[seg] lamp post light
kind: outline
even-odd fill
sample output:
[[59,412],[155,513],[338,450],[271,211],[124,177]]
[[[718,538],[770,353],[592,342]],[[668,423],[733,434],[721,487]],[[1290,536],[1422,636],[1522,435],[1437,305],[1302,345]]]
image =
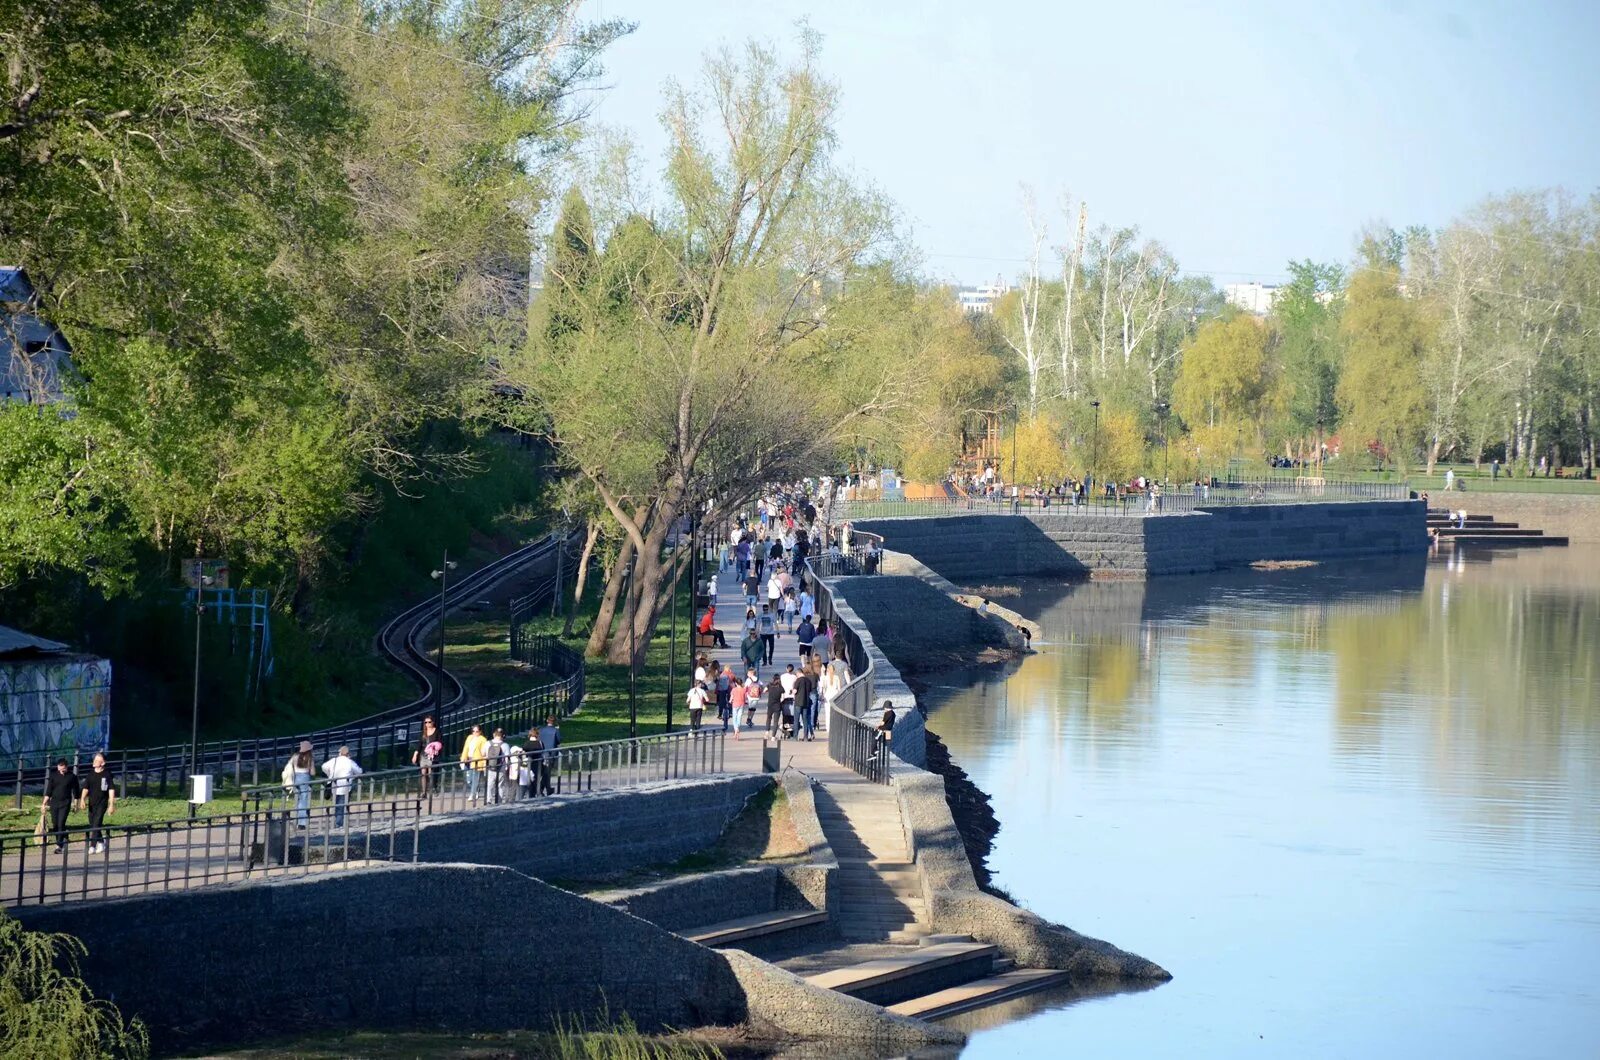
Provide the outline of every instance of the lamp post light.
[[[637,738],[637,683],[636,622],[629,618],[629,739]],[[631,599],[635,581],[638,551],[636,548],[630,557],[630,563],[626,588],[625,599]]]
[[1013,436],[1011,478],[1014,511],[1020,508],[1020,484],[1017,477],[1018,473],[1018,442],[1020,430],[1020,407],[1014,403],[1012,407],[1013,417]]
[[446,632],[446,603],[448,576],[449,571],[456,569],[457,563],[448,559],[448,549],[442,552],[441,568],[431,571],[430,577],[440,582],[438,618],[438,640],[436,668],[438,672],[438,678],[435,683],[435,712],[442,712],[443,704],[442,700],[445,668],[444,663]]
[[[201,638],[203,622],[205,587],[213,585],[214,577],[202,574],[195,590],[195,629],[190,758],[189,774],[191,778],[199,773],[198,750],[198,716],[201,662]],[[189,817],[194,818],[197,813],[197,805],[191,796],[189,804]]]
[[1166,402],[1160,402],[1155,406],[1161,416],[1163,428],[1163,475],[1162,482],[1163,488],[1169,488],[1169,452],[1170,430],[1170,404]]
[[1099,410],[1102,403],[1098,400],[1092,400],[1090,404],[1094,411],[1094,425],[1092,451],[1089,477],[1091,498],[1092,501],[1093,491],[1098,485],[1097,472],[1098,446],[1098,430]]

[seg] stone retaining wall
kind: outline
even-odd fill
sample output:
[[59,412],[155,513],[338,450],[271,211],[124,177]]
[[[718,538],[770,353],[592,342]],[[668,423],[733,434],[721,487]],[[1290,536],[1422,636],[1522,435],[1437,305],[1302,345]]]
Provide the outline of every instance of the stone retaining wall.
[[900,768],[892,780],[900,807],[909,851],[918,870],[925,904],[935,933],[963,934],[996,946],[1022,966],[1065,970],[1080,976],[1159,980],[1170,979],[1169,973],[1152,962],[1043,919],[980,889],[947,802],[943,778],[919,769]]
[[855,527],[883,536],[887,547],[909,554],[955,583],[967,585],[1027,577],[1134,576],[1203,572],[1268,560],[1311,559],[1321,560],[1424,551],[1428,547],[1423,504],[1419,501],[1371,501],[1220,506],[1195,512],[1133,516],[1020,514],[862,520]]
[[896,713],[896,723],[890,747],[892,753],[904,760],[920,767],[926,764],[925,726],[913,692],[877,644],[871,629],[853,607],[848,597],[853,585],[876,580],[879,576],[854,576],[827,580],[835,615],[861,639],[864,650],[874,665],[874,694],[871,707],[863,716],[864,721],[875,726],[881,717],[883,704],[889,701]]
[[196,889],[189,892],[16,910],[16,917],[32,929],[71,932],[87,945],[82,975],[94,991],[147,1022],[158,1054],[333,1028],[385,1030],[501,1030],[548,1027],[558,1017],[628,1014],[643,1030],[738,1023],[747,1017],[744,989],[722,956],[634,917],[502,867],[470,865],[406,865]]
[[634,868],[665,863],[712,846],[750,798],[774,782],[770,776],[741,774],[653,784],[627,790],[544,797],[493,809],[424,817],[418,841],[420,860],[428,862],[465,862],[502,865],[542,878],[600,878]]

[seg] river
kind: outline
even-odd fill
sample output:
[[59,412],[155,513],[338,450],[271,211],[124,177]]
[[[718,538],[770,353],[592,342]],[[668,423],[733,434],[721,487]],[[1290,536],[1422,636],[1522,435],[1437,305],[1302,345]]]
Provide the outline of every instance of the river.
[[1003,602],[1043,625],[1036,652],[1009,670],[943,674],[926,696],[930,726],[991,800],[1002,827],[990,859],[996,883],[1039,914],[1146,956],[1173,972],[1173,981],[1152,989],[1093,998],[1041,997],[1003,1013],[971,1015],[965,1059],[1062,1055],[1153,1057],[1600,1057],[1600,550],[1575,548],[1345,564],[1308,569],[1027,588]]

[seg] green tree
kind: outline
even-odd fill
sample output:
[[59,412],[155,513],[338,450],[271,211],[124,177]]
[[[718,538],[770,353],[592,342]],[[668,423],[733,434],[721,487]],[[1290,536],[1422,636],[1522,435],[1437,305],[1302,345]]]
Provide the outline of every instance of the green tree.
[[1210,426],[1232,422],[1259,424],[1266,413],[1275,382],[1273,367],[1268,358],[1268,331],[1254,316],[1238,314],[1203,324],[1184,350],[1182,362],[1173,392],[1173,407],[1186,422]]
[[1403,470],[1417,457],[1426,423],[1426,410],[1421,373],[1422,354],[1430,337],[1419,306],[1400,293],[1398,273],[1381,261],[1358,270],[1348,285],[1340,332],[1346,345],[1345,366],[1337,389],[1347,445],[1375,445],[1380,463],[1387,458]]
[[1285,434],[1296,441],[1313,440],[1319,425],[1326,433],[1336,429],[1338,413],[1337,392],[1341,358],[1339,323],[1345,272],[1338,264],[1303,261],[1289,262],[1290,282],[1281,287],[1273,304],[1270,323],[1275,335],[1277,359],[1285,386]]
[[113,1003],[96,998],[79,977],[79,960],[86,950],[80,941],[68,935],[29,931],[4,912],[0,912],[0,1060],[33,1060],[44,1057],[70,1057],[88,1060],[141,1060],[149,1054],[148,1035],[139,1020],[125,1022]]
[[[1023,486],[1058,483],[1068,474],[1070,467],[1064,442],[1062,426],[1049,414],[1041,414],[1018,424],[1003,438],[1001,449],[1001,469],[1006,477]],[[1013,475],[1013,454],[1015,454],[1015,471]]]

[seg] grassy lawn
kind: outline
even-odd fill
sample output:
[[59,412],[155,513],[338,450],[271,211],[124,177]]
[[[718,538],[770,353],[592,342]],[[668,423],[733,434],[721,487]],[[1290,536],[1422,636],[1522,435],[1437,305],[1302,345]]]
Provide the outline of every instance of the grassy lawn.
[[512,661],[509,652],[509,628],[504,614],[485,616],[452,617],[447,624],[446,668],[461,679],[476,703],[484,703],[509,696],[550,680],[549,676]]
[[[1444,488],[1444,476],[1447,470],[1454,470],[1458,483],[1465,483],[1467,492],[1541,493],[1586,494],[1600,496],[1600,479],[1589,480],[1573,477],[1524,476],[1519,468],[1516,477],[1509,476],[1503,467],[1498,479],[1494,478],[1487,462],[1478,470],[1471,464],[1437,464],[1433,475],[1424,474],[1421,468],[1413,468],[1403,475],[1391,469],[1379,471],[1368,468],[1342,467],[1335,463],[1328,463],[1324,469],[1331,478],[1352,479],[1365,482],[1386,482],[1407,481],[1412,489],[1440,493]],[[1263,469],[1263,474],[1292,475],[1296,472],[1289,469]],[[1568,468],[1564,470],[1567,476],[1581,474],[1581,470]]]
[[[180,798],[144,798],[131,796],[117,799],[115,812],[105,820],[110,827],[155,823],[188,817],[188,803]],[[27,833],[33,830],[39,817],[41,797],[34,795],[24,795],[22,809],[17,809],[14,798],[6,797],[0,807],[0,833]],[[201,809],[201,816],[215,816],[239,812],[239,804],[236,793],[218,793],[214,800]],[[68,828],[82,828],[88,825],[87,811],[77,809],[76,804],[67,821]]]
[[[629,738],[629,675],[627,665],[589,659],[587,663],[587,692],[582,711],[561,723],[563,743],[571,744]],[[637,676],[637,734],[643,736],[665,732],[669,649],[669,618],[664,618]],[[687,657],[691,628],[689,588],[685,578],[678,594],[678,646],[682,656],[676,668],[672,703],[674,728],[684,728],[688,720],[683,698],[687,688]],[[576,635],[566,642],[581,651],[598,607],[598,599],[604,588],[597,574],[591,578],[575,629]],[[563,618],[543,616],[528,627],[535,633],[560,633]]]

